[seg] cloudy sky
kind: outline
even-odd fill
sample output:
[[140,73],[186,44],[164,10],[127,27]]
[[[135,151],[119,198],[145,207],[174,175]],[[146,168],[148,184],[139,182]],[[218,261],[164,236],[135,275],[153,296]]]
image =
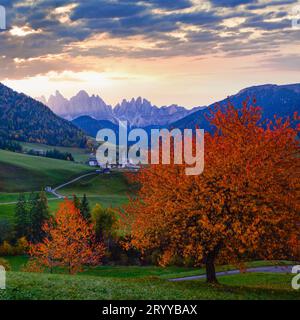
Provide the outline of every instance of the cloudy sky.
[[175,103],[189,107],[207,104],[232,94],[245,87],[260,84],[270,83],[283,84],[300,82],[300,29],[292,28],[292,20],[298,7],[300,16],[300,2],[296,0],[151,0],[144,1],[132,0],[0,0],[0,5],[5,6],[7,13],[7,30],[0,32],[0,81],[19,91],[24,92],[32,96],[49,95],[58,89],[68,98],[81,89],[98,94],[109,104],[115,104],[123,98],[143,96],[159,106]]

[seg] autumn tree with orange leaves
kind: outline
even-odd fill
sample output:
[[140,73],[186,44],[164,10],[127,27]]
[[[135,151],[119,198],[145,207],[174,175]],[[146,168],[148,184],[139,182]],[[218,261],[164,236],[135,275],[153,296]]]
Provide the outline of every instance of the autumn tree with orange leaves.
[[[225,108],[218,108],[212,111],[211,124],[216,128],[213,134],[205,133],[205,168],[203,174],[196,176],[186,176],[184,165],[152,165],[145,168],[133,178],[141,187],[137,194],[121,212],[122,220],[130,235],[130,245],[140,250],[144,254],[152,250],[160,250],[159,263],[166,266],[174,256],[193,259],[195,266],[205,264],[207,281],[211,283],[217,282],[215,267],[216,262],[238,263],[250,258],[275,259],[288,258],[299,258],[299,250],[294,250],[299,244],[300,229],[299,204],[299,141],[297,137],[300,128],[294,129],[289,120],[276,119],[272,122],[261,124],[261,109],[244,103],[243,108],[238,110],[230,104]],[[299,121],[296,114],[292,121]]]
[[29,252],[31,256],[38,265],[49,268],[52,272],[53,267],[59,266],[67,268],[70,274],[74,274],[82,270],[83,265],[95,265],[100,264],[101,260],[104,255],[105,251],[104,245],[95,241],[95,235],[93,227],[83,218],[79,210],[75,206],[73,202],[66,199],[60,206],[54,217],[44,224],[43,229],[45,236],[44,240],[40,243],[36,244],[31,244]]

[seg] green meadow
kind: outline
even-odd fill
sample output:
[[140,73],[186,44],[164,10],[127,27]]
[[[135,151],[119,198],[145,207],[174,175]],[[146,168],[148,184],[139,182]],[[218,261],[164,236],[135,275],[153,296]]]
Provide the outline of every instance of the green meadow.
[[[9,192],[0,192],[0,218],[13,219],[15,204],[12,202],[18,202],[19,192],[24,192],[27,198],[31,191],[38,191],[43,189],[45,185],[53,186],[57,186],[91,171],[90,167],[83,165],[71,163],[66,161],[56,160],[13,153],[0,150],[0,176],[3,187]],[[76,195],[81,199],[85,193],[88,198],[91,209],[98,203],[105,207],[118,207],[127,202],[129,189],[128,183],[122,173],[113,173],[109,175],[97,174],[89,176],[58,190],[59,194],[69,197]],[[52,194],[47,193],[49,208],[53,214],[57,209],[62,200],[54,198]],[[17,170],[14,170],[9,173],[5,170],[11,161]],[[19,171],[21,176],[23,180],[19,184]]]
[[101,174],[86,177],[64,188],[59,190],[59,193],[66,196],[71,196],[75,194],[79,197],[83,197],[84,194],[86,194],[91,204],[100,203],[104,206],[109,207],[109,206],[116,207],[120,206],[126,202],[128,198],[129,186],[125,178],[122,173],[116,173],[114,172],[109,175],[105,175]]
[[27,192],[40,190],[47,186],[56,186],[82,174],[92,171],[89,166],[66,161],[33,156],[0,150],[0,192],[5,193]]
[[45,151],[49,151],[55,149],[63,153],[71,153],[74,158],[75,162],[87,163],[86,162],[89,157],[89,153],[86,149],[78,148],[67,147],[51,146],[43,144],[34,143],[20,142],[21,145],[24,151],[27,152],[30,150],[37,150],[45,152]]
[[[169,278],[203,274],[205,269],[170,267],[165,268],[152,266],[143,267],[139,266],[101,266],[93,268],[87,268],[84,272],[77,275],[70,275],[59,273],[50,274],[46,273],[27,273],[21,272],[22,265],[27,261],[27,257],[11,257],[7,258],[13,269],[7,273],[7,290],[0,292],[0,299],[6,300],[17,299],[48,299],[59,300],[82,299],[86,300],[109,299],[160,299],[164,300],[171,299],[220,299],[224,300],[235,299],[273,299],[285,299],[300,300],[299,292],[291,288],[292,275],[288,274],[262,273],[248,273],[219,277],[220,285],[207,285],[204,280],[177,282],[169,282]],[[248,263],[249,266],[271,265],[275,262],[259,261]],[[235,268],[232,266],[218,267],[218,270],[229,270]],[[274,264],[288,264],[288,262],[278,262]]]

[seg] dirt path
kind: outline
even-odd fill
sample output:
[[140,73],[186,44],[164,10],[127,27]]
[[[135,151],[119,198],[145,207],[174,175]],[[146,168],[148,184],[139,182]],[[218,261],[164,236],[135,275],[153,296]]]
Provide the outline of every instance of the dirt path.
[[[248,268],[245,272],[251,272],[256,273],[254,272],[265,273],[291,273],[291,271],[293,266],[267,266],[265,267]],[[172,282],[187,281],[203,279],[207,278],[205,274],[197,276],[182,277],[182,278],[167,279]],[[241,273],[241,271],[239,270],[229,270],[231,271],[217,272],[217,276],[222,276],[233,275]]]

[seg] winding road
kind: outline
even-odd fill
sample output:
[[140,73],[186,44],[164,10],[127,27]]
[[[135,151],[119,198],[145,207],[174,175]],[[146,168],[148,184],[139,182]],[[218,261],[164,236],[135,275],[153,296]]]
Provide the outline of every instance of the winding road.
[[58,199],[64,199],[65,197],[66,196],[62,195],[59,193],[57,191],[63,188],[80,180],[84,178],[92,175],[96,175],[97,173],[97,171],[96,171],[78,177],[57,187],[48,192],[52,194]]
[[[255,273],[255,272],[266,273],[287,273],[287,274],[291,273],[292,269],[293,266],[265,266],[267,267],[262,267],[250,268],[246,269],[246,272]],[[203,279],[207,278],[206,277],[205,273],[203,275],[178,278],[168,279],[168,280],[172,282],[187,281]],[[241,273],[241,271],[239,270],[229,270],[231,271],[217,272],[216,275],[218,276],[222,276],[233,275]]]
[[[95,175],[99,172],[95,171],[90,173],[82,175],[74,179],[56,187],[57,188],[52,189],[46,192],[53,194],[54,198],[48,198],[48,201],[51,201],[59,199],[64,199],[65,197],[65,196],[57,192],[59,190],[82,179],[88,176]],[[15,202],[6,202],[0,203],[0,207],[2,205],[12,205],[17,204],[17,201],[13,201]]]

